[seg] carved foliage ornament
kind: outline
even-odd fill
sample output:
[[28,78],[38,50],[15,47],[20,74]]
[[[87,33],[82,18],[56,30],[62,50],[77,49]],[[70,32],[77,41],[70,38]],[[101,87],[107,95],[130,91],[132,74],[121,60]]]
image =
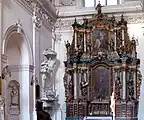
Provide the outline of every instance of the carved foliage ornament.
[[25,7],[26,5],[30,7],[29,8],[33,11],[35,8],[36,10],[36,14],[38,17],[39,20],[39,16],[43,22],[47,25],[49,25],[53,26],[56,20],[51,17],[47,12],[37,1],[33,0],[17,0],[22,4],[26,4]]
[[[134,109],[131,111],[127,111],[127,105],[124,107],[122,103],[127,104],[127,96],[133,96],[133,85],[134,87],[133,81],[131,81],[131,75],[126,71],[129,70],[130,72],[130,67],[133,67],[133,65],[139,65],[140,62],[133,62],[138,61],[137,57],[131,53],[131,50],[136,53],[136,49],[134,50],[127,46],[133,46],[135,49],[136,47],[136,44],[133,45],[132,41],[127,34],[127,21],[125,21],[122,14],[120,21],[115,21],[114,15],[112,18],[102,14],[100,10],[98,14],[94,15],[92,19],[84,19],[83,23],[79,24],[76,19],[72,25],[73,29],[73,38],[71,44],[69,42],[65,43],[67,50],[67,61],[64,61],[66,69],[66,71],[70,70],[74,70],[74,73],[72,73],[71,83],[66,82],[70,80],[66,76],[64,80],[65,84],[65,89],[70,88],[69,92],[67,96],[71,96],[71,93],[75,96],[72,99],[66,102],[67,105],[73,104],[71,110],[69,105],[66,109],[67,114],[66,118],[71,118],[71,112],[73,116],[79,118],[79,111],[81,108],[77,105],[81,102],[88,102],[87,108],[83,108],[83,116],[86,116],[90,114],[93,115],[111,115],[110,108],[110,100],[112,101],[110,97],[112,93],[114,94],[112,99],[115,99],[115,104],[120,103],[121,107],[117,113],[117,105],[115,110],[112,111],[116,113],[116,117],[127,117],[128,113],[132,115],[129,117],[136,117],[137,109]],[[82,71],[82,69],[88,69],[88,71]],[[127,114],[125,115],[119,114],[118,112]],[[82,97],[87,95],[86,100]],[[111,56],[111,53],[115,53],[115,55]],[[122,88],[130,87],[127,89],[122,89]],[[84,85],[87,80],[88,84]],[[125,41],[129,41],[128,45]],[[90,50],[86,49],[90,46]],[[84,113],[84,111],[87,111],[86,115]],[[136,90],[134,93],[138,94]],[[91,41],[89,45],[88,41]],[[88,74],[88,77],[84,76]],[[86,86],[88,89],[86,92]],[[80,87],[80,82],[82,83]],[[77,91],[80,89],[82,91]],[[127,92],[129,94],[124,94]],[[136,111],[135,114],[133,111]],[[115,71],[113,70],[118,69]],[[75,91],[70,92],[73,90]],[[135,44],[135,39],[134,42]]]
[[[141,17],[144,15],[140,16],[138,15],[133,17],[129,16],[128,16],[123,17],[127,20],[128,24],[134,24],[143,23],[144,21],[144,17]],[[56,24],[57,27],[62,28],[70,28],[73,23],[74,23],[74,20],[61,20],[63,21],[58,21]],[[77,19],[77,21],[80,25],[83,21],[83,19]],[[116,15],[118,16],[115,16],[116,21],[119,21],[120,20],[120,16]]]
[[66,6],[76,5],[75,4],[75,0],[62,0],[61,3],[61,5]]
[[137,70],[137,98],[139,101],[140,93],[140,88],[142,80],[142,76],[140,70]]

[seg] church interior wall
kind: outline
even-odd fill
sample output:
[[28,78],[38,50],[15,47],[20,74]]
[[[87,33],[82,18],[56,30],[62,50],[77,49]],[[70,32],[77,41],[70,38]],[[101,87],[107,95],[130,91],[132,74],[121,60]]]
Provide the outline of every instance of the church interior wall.
[[[32,29],[33,31],[32,17],[31,13],[15,1],[13,0],[4,0],[3,3],[3,7],[2,16],[3,14],[2,21],[2,27],[3,45],[5,41],[9,42],[7,46],[2,46],[4,47],[3,54],[7,56],[8,61],[4,64],[7,65],[7,64],[12,67],[13,72],[11,72],[12,76],[10,77],[8,76],[4,79],[8,80],[3,82],[3,86],[5,86],[3,91],[6,91],[8,84],[11,80],[17,80],[20,84],[20,114],[14,115],[9,115],[8,110],[4,111],[7,113],[5,117],[10,120],[32,120],[33,118],[33,92],[33,88],[30,83],[31,83],[32,75],[32,69],[33,63],[32,48],[33,36]],[[51,30],[47,28],[42,23],[42,25],[36,32],[36,71],[37,77],[40,81],[41,78],[40,73],[40,64],[43,59],[42,52],[46,49],[50,48],[52,44],[51,41],[52,37],[51,32]],[[11,27],[16,25],[17,20],[20,20],[20,24],[22,25],[22,34],[18,34],[15,30],[15,37],[13,37],[9,36],[9,33],[7,34],[8,29]],[[23,34],[23,38],[18,37]],[[10,37],[10,40],[5,40],[9,38],[6,37]],[[7,96],[7,93],[3,92],[6,96],[5,97]],[[11,35],[14,36],[14,34]]]
[[[10,26],[15,25],[16,25],[17,20],[19,19],[22,25],[22,28],[24,32],[26,39],[25,37],[23,41],[21,37],[20,39],[16,33],[16,36],[14,37],[10,37],[11,40],[6,40],[8,41],[8,45],[3,49],[6,49],[6,56],[8,56],[8,62],[7,64],[11,66],[15,65],[17,71],[11,72],[12,76],[13,77],[7,77],[7,82],[5,82],[5,90],[7,89],[8,85],[9,82],[14,79],[15,80],[17,80],[20,84],[20,114],[18,113],[15,115],[11,115],[9,112],[9,107],[7,106],[5,113],[7,113],[5,117],[12,120],[22,120],[26,119],[29,120],[33,116],[29,114],[32,113],[32,99],[34,98],[29,96],[33,96],[32,93],[29,92],[32,91],[32,87],[30,85],[30,80],[32,76],[29,74],[33,74],[29,72],[29,65],[33,64],[31,63],[29,63],[28,46],[29,48],[32,44],[32,19],[31,15],[18,4],[14,1],[8,0],[5,1],[3,1],[3,15],[2,19],[3,24],[2,29],[2,36],[7,39],[8,36],[5,36],[7,31]],[[30,45],[26,44],[26,41],[25,43],[23,42],[27,40],[25,39],[29,40]],[[7,100],[9,100],[8,95],[7,97],[8,91],[6,95]],[[25,68],[26,66],[27,70],[25,72]],[[7,101],[7,105],[9,102],[10,101]],[[30,50],[29,53],[30,55]],[[18,67],[21,66],[20,68]],[[22,69],[23,67],[23,71]]]
[[[7,62],[8,68],[11,74],[10,76],[5,78],[6,81],[4,86],[6,87],[4,89],[6,92],[5,96],[6,100],[6,107],[5,111],[7,119],[16,120],[22,119],[22,120],[26,119],[30,119],[30,113],[32,113],[32,109],[31,108],[33,104],[32,103],[32,94],[29,92],[32,91],[32,87],[29,85],[32,75],[32,74],[29,70],[30,66],[29,65],[29,56],[28,47],[25,41],[25,38],[24,38],[19,34],[15,32],[15,33],[10,34],[12,35],[6,37],[7,44],[5,44],[5,54],[7,57]],[[17,89],[20,94],[16,94],[12,95],[13,86],[10,87],[11,89],[9,90],[9,84],[12,80],[16,80],[20,85]],[[17,103],[14,103],[14,106],[13,103],[15,101],[17,101]],[[16,89],[15,92],[17,93]],[[15,42],[12,41],[16,40],[15,41]],[[13,100],[14,97],[14,101]],[[10,107],[11,106],[13,107]]]
[[[21,38],[16,37],[16,38],[11,39],[7,52],[8,60],[8,64],[11,64],[12,75],[11,77],[7,77],[5,78],[9,80],[8,82],[4,82],[5,89],[6,89],[10,80],[15,80],[19,82],[20,86],[21,96],[25,96],[25,99],[21,97],[20,99],[20,103],[24,103],[20,105],[21,111],[25,111],[24,113],[19,115],[16,117],[10,116],[6,116],[11,120],[20,120],[18,119],[24,120],[28,120],[32,119],[32,114],[30,114],[33,110],[33,105],[29,103],[33,103],[33,100],[31,96],[33,96],[32,87],[30,84],[30,80],[32,76],[32,72],[30,66],[28,65],[32,65],[30,61],[28,56],[24,56],[28,54],[28,46],[25,50],[26,44],[24,43],[20,43],[16,40],[21,39]],[[55,50],[57,53],[57,59],[60,60],[60,64],[57,72],[56,79],[56,83],[57,95],[59,95],[59,102],[60,106],[55,110],[54,111],[55,113],[54,120],[64,120],[65,116],[66,109],[65,98],[65,91],[63,83],[64,69],[64,65],[63,61],[67,60],[66,59],[66,54],[65,41],[67,41],[71,42],[73,34],[72,27],[69,26],[73,23],[73,21],[68,23],[65,20],[63,25],[59,31],[56,31],[61,33],[61,41],[57,41],[55,44]],[[5,36],[5,34],[8,28],[16,23],[17,19],[20,19],[21,24],[27,40],[29,41],[31,49],[32,49],[32,17],[30,13],[25,9],[13,0],[4,0],[3,5],[3,15],[2,19],[3,25],[2,32],[2,36]],[[41,85],[40,64],[44,59],[42,53],[44,50],[52,47],[52,37],[51,30],[48,29],[42,25],[36,33],[36,68],[36,73]],[[138,55],[141,59],[141,67],[142,75],[144,72],[143,70],[144,68],[143,62],[144,58],[143,54],[144,50],[143,47],[144,43],[143,38],[144,40],[144,29],[142,28],[144,24],[139,23],[135,24],[132,23],[128,24],[130,38],[134,37],[138,38],[139,44],[138,48],[137,46]],[[91,16],[91,14],[95,13],[94,8],[83,8],[77,9],[77,7],[75,6],[67,6],[59,8],[60,12],[60,17],[66,17],[65,19],[70,20],[68,21],[74,20],[74,16],[79,16],[80,19]],[[119,13],[128,11],[130,12],[137,11],[137,12],[141,10],[142,9],[140,3],[141,2],[134,2],[130,4],[123,5],[123,9],[122,10],[121,6],[117,6],[117,11],[114,6],[110,8],[106,7],[104,9],[104,13],[114,13],[112,12],[116,11]],[[142,117],[144,109],[142,106],[143,106],[144,95],[143,91],[144,87],[142,82],[140,101],[139,117],[143,118]],[[71,8],[75,8],[75,10],[71,12]],[[27,108],[23,105],[28,104]],[[24,91],[27,88],[28,92]],[[18,43],[19,44],[14,44],[14,42]],[[131,17],[134,14],[132,13]]]
[[3,36],[4,36],[7,30],[11,25],[15,25],[18,19],[20,19],[22,25],[23,31],[24,29],[25,34],[27,37],[31,45],[32,45],[32,17],[29,12],[24,9],[24,8],[14,1],[8,0],[4,1],[3,2],[3,19],[2,17],[3,27],[2,25],[3,29]]

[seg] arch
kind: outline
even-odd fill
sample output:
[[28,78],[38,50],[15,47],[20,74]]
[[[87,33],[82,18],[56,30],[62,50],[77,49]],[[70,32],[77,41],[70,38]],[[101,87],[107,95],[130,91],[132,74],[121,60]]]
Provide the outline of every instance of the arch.
[[[17,26],[15,25],[11,25],[13,26],[10,26],[7,30],[4,35],[4,38],[2,44],[2,54],[6,54],[6,48],[10,37],[14,34],[18,34],[17,31]],[[27,47],[28,53],[29,65],[33,65],[33,55],[31,46],[29,41],[26,35],[25,34],[23,29],[22,29],[20,34],[23,40]]]

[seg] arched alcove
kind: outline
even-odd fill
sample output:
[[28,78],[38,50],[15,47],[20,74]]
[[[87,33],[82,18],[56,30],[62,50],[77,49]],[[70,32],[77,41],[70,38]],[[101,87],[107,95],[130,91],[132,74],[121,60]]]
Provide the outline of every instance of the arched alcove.
[[[21,59],[23,58],[26,59],[25,60],[26,62],[24,63],[28,65],[29,63],[27,55],[29,54],[27,54],[27,50],[26,48],[24,49],[21,48],[26,45],[24,44],[22,36],[19,34],[13,33],[15,34],[13,34],[9,37],[8,42],[6,46],[6,55],[8,58],[8,65],[19,65],[24,64],[23,62],[25,61]],[[23,57],[21,56],[25,56]],[[25,58],[24,57],[27,57]]]
[[[31,79],[33,74],[31,69],[33,64],[32,53],[31,47],[29,42],[25,35],[24,31],[22,29],[21,33],[17,33],[17,26],[12,26],[10,27],[9,27],[5,34],[4,40],[3,43],[3,48],[2,52],[7,56],[7,65],[10,72],[11,72],[11,76],[7,76],[5,81],[6,81],[4,86],[5,86],[4,90],[7,92],[5,92],[6,104],[6,111],[8,120],[26,120],[24,119],[30,120],[31,116],[30,113],[32,113],[32,107],[33,97],[29,97],[32,96],[33,96],[31,90],[32,92],[32,88],[30,84]],[[20,113],[18,114],[10,114],[10,112],[8,113],[9,108],[8,104],[9,102],[8,100],[10,99],[8,95],[9,95],[9,91],[7,90],[8,86],[8,83],[11,82],[12,79],[18,80],[16,81],[20,83],[20,103],[19,108],[20,106]]]
[[[2,48],[2,52],[3,54],[12,56],[12,58],[11,58],[8,56],[11,60],[8,62],[12,62],[12,59],[15,57],[11,55],[16,55],[15,58],[16,56],[15,60],[16,58],[21,64],[26,65],[33,65],[33,58],[32,51],[30,43],[25,34],[22,28],[21,33],[17,33],[17,26],[15,25],[13,25],[9,27],[6,32],[4,36],[4,38]],[[21,59],[17,57],[21,57],[19,56],[22,55],[21,58]],[[15,51],[14,53],[12,52]],[[16,63],[11,63],[14,64]],[[15,53],[16,52],[18,53]]]

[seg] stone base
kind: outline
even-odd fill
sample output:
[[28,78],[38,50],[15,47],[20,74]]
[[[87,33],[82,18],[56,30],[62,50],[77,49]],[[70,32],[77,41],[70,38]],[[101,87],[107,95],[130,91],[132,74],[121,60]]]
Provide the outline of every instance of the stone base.
[[37,115],[36,111],[33,111],[33,120],[37,120]]
[[14,115],[19,115],[20,113],[20,111],[19,106],[11,106],[9,110],[9,114]]

